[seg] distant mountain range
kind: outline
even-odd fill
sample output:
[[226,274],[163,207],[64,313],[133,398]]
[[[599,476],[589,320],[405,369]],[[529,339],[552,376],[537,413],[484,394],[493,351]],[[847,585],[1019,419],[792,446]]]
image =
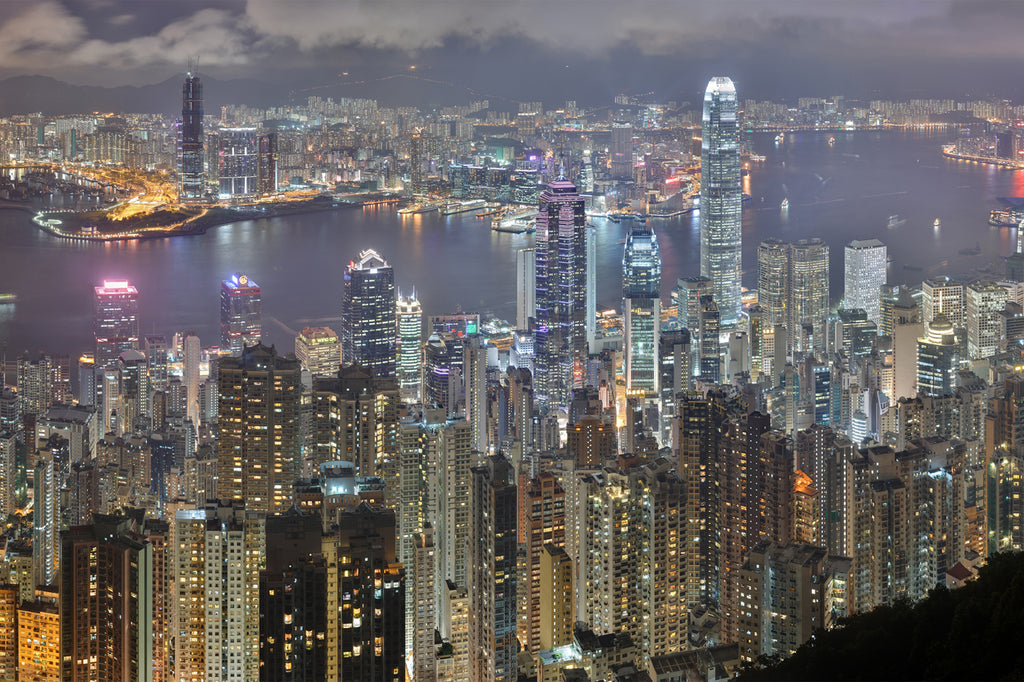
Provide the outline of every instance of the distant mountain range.
[[[0,116],[38,112],[54,115],[94,112],[129,113],[160,113],[172,115],[181,111],[182,77],[177,76],[152,85],[110,87],[73,85],[50,77],[33,75],[12,77],[0,80]],[[220,106],[231,103],[258,106],[282,105],[290,101],[288,87],[247,79],[220,81],[203,76],[205,107],[207,113],[219,113]]]

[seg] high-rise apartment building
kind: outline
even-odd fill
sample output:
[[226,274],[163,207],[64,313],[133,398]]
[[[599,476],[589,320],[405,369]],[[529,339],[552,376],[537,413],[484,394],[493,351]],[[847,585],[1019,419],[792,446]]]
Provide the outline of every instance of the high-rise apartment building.
[[862,309],[866,312],[868,320],[875,323],[880,329],[882,325],[881,300],[881,288],[887,281],[887,246],[875,238],[869,240],[854,240],[845,247],[844,308],[848,310]]
[[657,396],[660,376],[657,365],[657,355],[661,322],[661,262],[657,239],[652,229],[645,225],[631,229],[626,241],[623,258],[623,300],[624,370],[627,392],[641,391],[652,399]]
[[521,605],[523,612],[519,614],[519,639],[529,651],[536,652],[546,647],[542,646],[541,606],[542,598],[542,554],[546,546],[561,548],[565,546],[566,502],[566,492],[551,472],[541,472],[528,483],[524,495],[524,508],[520,523],[525,523],[526,547],[525,570],[525,587],[522,591],[526,598]]
[[129,681],[154,679],[154,665],[165,666],[163,627],[164,582],[163,574],[167,525],[161,522],[143,524],[141,514],[136,518],[96,515],[91,525],[74,527],[61,534],[60,613],[61,679]]
[[205,191],[205,168],[203,122],[203,90],[201,81],[191,61],[183,84],[182,103],[182,115],[178,135],[178,166],[179,198],[184,201],[201,199]]
[[218,456],[219,498],[244,502],[248,511],[270,513],[283,512],[292,506],[294,481],[298,477],[301,452],[299,420],[301,389],[300,363],[293,357],[280,357],[274,348],[258,344],[244,349],[239,357],[222,358],[218,369],[219,417]]
[[231,278],[222,282],[220,297],[220,314],[221,346],[236,356],[246,346],[256,345],[261,340],[262,303],[260,286],[242,273],[234,273]]
[[359,255],[359,261],[350,261],[345,273],[342,312],[342,359],[345,364],[357,363],[366,366],[377,376],[395,377],[397,326],[394,274],[390,265],[375,250],[364,250]]
[[259,679],[259,570],[265,551],[265,516],[236,503],[224,505],[213,501],[204,508],[179,510],[174,516],[172,559],[168,570],[172,613],[171,626],[174,630],[174,679],[241,681]]
[[121,353],[127,350],[138,350],[139,338],[139,291],[126,280],[105,280],[102,286],[95,286],[94,312],[95,364],[96,368],[106,368],[114,364]]
[[543,412],[568,403],[572,388],[582,384],[583,371],[588,355],[587,326],[587,253],[588,239],[583,200],[577,192],[574,184],[563,178],[550,183],[541,194],[536,236],[536,317],[537,323],[535,393],[538,405]]
[[416,534],[414,540],[413,581],[411,588],[413,595],[412,639],[413,679],[417,682],[436,682],[437,674],[435,635],[437,620],[437,592],[435,588],[436,572],[436,560],[432,526],[427,522],[421,532]]
[[331,376],[336,375],[341,365],[341,345],[337,334],[328,327],[304,327],[296,338],[295,345],[295,355],[305,369],[315,376]]
[[728,77],[715,77],[710,80],[704,96],[702,130],[700,221],[701,243],[701,275],[711,279],[714,299],[719,308],[723,326],[731,326],[739,321],[741,310],[741,284],[742,236],[741,231],[742,187],[740,169],[740,149],[737,93],[733,82]]
[[404,399],[419,402],[421,395],[423,360],[423,322],[422,307],[414,291],[411,296],[405,297],[399,293],[396,303],[397,325],[396,369],[401,394]]
[[22,600],[17,609],[17,628],[11,627],[17,634],[17,663],[16,676],[9,679],[33,680],[52,682],[72,678],[62,677],[62,656],[61,645],[62,623],[57,593],[51,589],[35,589],[35,598]]

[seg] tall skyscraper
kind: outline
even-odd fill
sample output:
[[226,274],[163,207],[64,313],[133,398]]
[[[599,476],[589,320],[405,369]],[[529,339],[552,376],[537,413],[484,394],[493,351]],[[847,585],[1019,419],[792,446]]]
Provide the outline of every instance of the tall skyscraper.
[[587,245],[588,239],[583,202],[573,183],[561,178],[550,183],[541,195],[537,222],[536,245],[536,309],[537,329],[535,389],[538,404],[542,411],[567,404],[573,387],[582,383],[582,376],[588,355],[586,327],[587,317]]
[[328,327],[304,327],[296,338],[295,345],[295,356],[309,372],[315,376],[331,376],[336,375],[341,365],[341,345],[337,334]]
[[241,352],[243,346],[257,345],[261,338],[262,303],[260,286],[242,273],[234,273],[231,278],[222,281],[220,302],[221,346],[235,355]]
[[647,225],[631,228],[626,243],[623,258],[623,314],[626,392],[641,391],[653,398],[657,394],[659,381],[657,358],[661,320],[661,261],[656,235]]
[[190,59],[183,87],[182,116],[179,131],[178,156],[179,198],[186,201],[203,198],[205,186],[203,119],[203,93],[202,84],[196,70],[197,64]]
[[[801,240],[790,245],[789,307],[792,347],[805,353],[813,351],[821,352],[825,350],[827,337],[826,326],[830,302],[830,289],[829,246],[818,238],[809,240]],[[812,331],[811,345],[804,344],[807,336],[800,331],[809,327]]]
[[701,275],[712,279],[713,295],[720,312],[722,326],[730,326],[739,321],[741,310],[741,231],[742,187],[740,169],[740,149],[737,93],[732,81],[726,77],[715,77],[709,82],[704,96],[702,138],[700,218],[701,244]]
[[422,307],[414,291],[410,296],[404,297],[399,293],[396,303],[397,317],[397,371],[400,391],[404,399],[420,401],[423,363],[423,330]]
[[192,331],[186,333],[182,341],[183,357],[183,375],[186,397],[186,417],[193,425],[197,432],[200,425],[200,368],[202,352],[199,337]]
[[396,306],[394,276],[391,266],[373,249],[361,251],[358,261],[350,261],[345,273],[342,312],[342,359],[345,364],[357,363],[366,366],[377,376],[394,377],[396,367]]
[[1005,309],[1007,300],[1007,290],[995,282],[987,281],[973,282],[965,288],[965,321],[967,329],[967,345],[968,357],[973,360],[990,357],[999,350],[1001,343],[1005,342],[1000,323],[1001,313]]
[[258,148],[258,163],[257,186],[260,196],[277,193],[278,183],[278,134],[274,132],[267,132],[259,135],[257,140]]
[[633,132],[632,125],[628,123],[613,123],[611,131],[611,142],[609,150],[610,172],[613,179],[622,180],[628,180],[633,178]]
[[531,248],[517,250],[516,261],[516,328],[520,330],[529,330],[529,318],[534,318],[536,314],[536,248]]
[[769,325],[788,325],[788,301],[790,269],[789,245],[777,239],[767,239],[758,246],[758,304],[763,311],[764,319]]
[[301,371],[300,364],[294,357],[279,357],[274,348],[259,344],[246,348],[239,357],[222,358],[218,370],[219,414],[218,467],[219,498],[243,501],[247,510],[268,513],[284,512],[292,506],[294,481],[299,476]]
[[482,466],[472,468],[472,505],[470,513],[469,560],[471,606],[470,617],[470,649],[473,654],[471,663],[474,680],[490,682],[514,682],[517,678],[517,657],[519,646],[517,638],[517,491],[513,466],[502,453],[487,458]]
[[138,350],[139,338],[139,297],[137,289],[125,280],[110,281],[106,279],[102,286],[95,286],[94,323],[94,335],[96,344],[95,363],[96,368],[105,368],[114,365],[121,353],[127,350]]
[[876,239],[853,241],[845,247],[844,309],[849,310],[861,309],[866,312],[868,320],[875,323],[880,329],[882,324],[881,305],[881,287],[886,283],[887,273],[887,246]]
[[222,199],[242,198],[255,196],[258,192],[259,158],[256,128],[246,127],[244,128],[221,128],[219,132],[219,160],[218,175],[219,189],[218,196]]

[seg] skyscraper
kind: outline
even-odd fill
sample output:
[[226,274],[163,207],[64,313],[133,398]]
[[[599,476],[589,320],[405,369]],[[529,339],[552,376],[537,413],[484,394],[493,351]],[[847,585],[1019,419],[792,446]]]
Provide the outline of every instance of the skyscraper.
[[278,157],[278,134],[274,132],[266,132],[258,136],[258,163],[257,186],[260,195],[276,194],[278,186],[278,171],[277,167]]
[[586,328],[587,314],[587,230],[583,202],[573,183],[561,178],[550,183],[541,194],[536,236],[536,303],[537,337],[535,392],[541,411],[567,404],[572,388],[582,381],[582,374],[588,355]]
[[[830,289],[829,246],[818,238],[809,240],[801,240],[790,245],[789,305],[792,346],[801,352],[824,351],[827,337],[826,326],[830,302]],[[801,333],[801,328],[809,327],[812,331],[812,342],[810,347],[805,347],[804,342],[806,335]]]
[[200,368],[202,352],[200,338],[191,330],[185,334],[182,341],[183,357],[183,375],[186,397],[186,417],[193,425],[197,432],[200,425],[200,401],[199,397],[200,385]]
[[256,128],[222,128],[219,132],[219,166],[218,170],[219,198],[228,199],[255,196],[258,192],[259,158]]
[[943,314],[939,312],[927,327],[925,336],[917,339],[917,395],[926,395],[939,396],[953,393],[955,386],[956,372],[958,368],[957,353],[959,348],[953,326]]
[[704,97],[702,138],[700,220],[701,242],[701,274],[712,280],[714,298],[720,312],[722,326],[730,326],[739,321],[741,309],[741,220],[742,194],[737,94],[731,79],[724,77],[714,77],[708,84]]
[[305,368],[313,375],[329,376],[337,374],[341,364],[341,346],[337,334],[328,327],[304,327],[296,338],[295,345],[295,354]]
[[849,310],[861,309],[866,312],[868,320],[873,322],[880,328],[882,324],[881,305],[881,286],[886,283],[887,253],[886,245],[876,239],[853,241],[845,247],[844,309]]
[[218,370],[219,414],[218,459],[218,494],[221,499],[244,501],[247,511],[271,513],[286,511],[293,504],[293,485],[299,473],[300,445],[299,413],[301,392],[300,363],[293,357],[279,357],[274,348],[258,345],[245,348],[240,356],[221,359]]
[[203,121],[203,93],[202,84],[195,68],[197,64],[190,60],[183,87],[182,116],[179,131],[178,173],[179,177],[179,197],[183,200],[190,200],[202,198],[205,186]]
[[394,276],[391,266],[373,249],[361,251],[358,261],[350,261],[345,273],[342,312],[342,359],[345,364],[359,363],[371,369],[375,376],[395,377],[396,361],[396,306]]
[[516,261],[516,328],[522,330],[529,330],[529,320],[536,316],[536,248],[531,248],[517,250]]
[[422,317],[422,307],[414,291],[411,296],[405,297],[399,293],[396,303],[397,317],[397,371],[400,390],[403,398],[415,401],[420,401],[423,362]]
[[627,238],[623,258],[623,294],[625,369],[626,391],[642,391],[653,398],[658,390],[659,372],[657,366],[657,354],[661,321],[661,263],[656,234],[646,225],[632,228]]
[[138,350],[139,336],[138,305],[138,290],[126,280],[111,281],[106,279],[102,286],[95,286],[94,325],[94,334],[96,343],[95,364],[96,368],[105,368],[114,365],[121,353],[127,350]]
[[261,336],[262,302],[260,286],[242,273],[234,273],[231,278],[222,281],[220,302],[221,345],[235,355],[241,352],[243,346],[250,346],[259,343]]

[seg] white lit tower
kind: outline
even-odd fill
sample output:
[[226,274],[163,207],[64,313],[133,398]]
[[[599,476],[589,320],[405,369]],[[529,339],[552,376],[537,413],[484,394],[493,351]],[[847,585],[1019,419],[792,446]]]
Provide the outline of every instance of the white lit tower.
[[739,322],[741,309],[741,222],[742,194],[737,94],[732,81],[727,77],[715,77],[709,82],[704,96],[702,136],[700,220],[701,244],[701,275],[712,280],[714,300],[718,307],[723,327]]
[[397,340],[396,357],[399,386],[402,398],[419,402],[421,395],[421,373],[423,365],[422,314],[422,307],[414,292],[406,298],[399,292],[396,301],[397,327]]
[[642,225],[631,230],[627,238],[623,258],[623,297],[625,366],[624,370],[627,392],[641,391],[650,396],[657,395],[659,374],[657,364],[661,311],[660,289],[661,285],[661,265],[659,249],[656,236],[650,227]]

